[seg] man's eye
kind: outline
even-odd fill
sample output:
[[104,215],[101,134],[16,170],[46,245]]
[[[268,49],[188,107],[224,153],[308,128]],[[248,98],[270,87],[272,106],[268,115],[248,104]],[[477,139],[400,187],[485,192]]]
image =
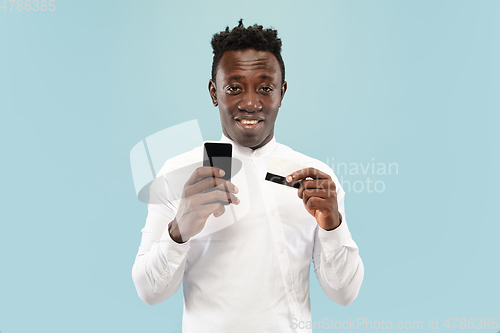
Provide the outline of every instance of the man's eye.
[[226,89],[230,92],[235,92],[239,90],[239,88],[235,86],[231,86]]
[[270,87],[266,87],[268,86],[260,88],[266,92],[271,92],[272,90],[272,88]]

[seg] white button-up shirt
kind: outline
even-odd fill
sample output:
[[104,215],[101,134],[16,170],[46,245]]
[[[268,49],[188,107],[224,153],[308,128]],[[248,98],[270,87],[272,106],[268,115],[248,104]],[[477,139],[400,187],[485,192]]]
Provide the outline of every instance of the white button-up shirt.
[[[336,303],[346,305],[357,297],[364,275],[364,270],[357,246],[348,229],[344,208],[344,192],[332,170],[326,164],[295,151],[273,139],[263,147],[254,150],[240,146],[223,135],[221,142],[233,143],[232,181],[239,189],[240,204],[225,206],[226,212],[219,218],[210,216],[202,232],[181,245],[172,240],[167,227],[176,215],[185,182],[196,168],[202,165],[202,146],[167,161],[151,186],[146,224],[142,231],[142,239],[132,272],[133,279],[140,298],[151,305],[163,302],[176,292],[182,281],[184,294],[183,332],[253,332],[312,332],[304,328],[311,319],[309,291],[309,276],[311,259],[314,263],[314,271],[325,294]],[[272,157],[320,170],[329,174],[336,184],[338,205],[342,218],[340,226],[330,231],[323,230],[307,211],[295,188],[267,181],[265,177]]]

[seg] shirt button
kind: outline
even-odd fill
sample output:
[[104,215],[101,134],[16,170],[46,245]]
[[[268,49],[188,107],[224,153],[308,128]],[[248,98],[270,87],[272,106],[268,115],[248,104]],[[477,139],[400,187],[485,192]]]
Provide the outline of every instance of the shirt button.
[[178,256],[179,255],[183,255],[183,252],[181,251],[177,251]]
[[168,272],[166,276],[169,280],[171,278],[171,274],[169,273]]
[[274,211],[271,211],[270,214],[272,216],[274,216]]
[[255,153],[255,156],[258,157],[259,157],[260,154],[259,153]]
[[289,286],[289,291],[292,291],[294,286],[293,283]]
[[281,248],[280,251],[280,253],[284,253],[284,248]]
[[333,266],[332,265],[331,262],[328,262],[327,265],[329,267]]

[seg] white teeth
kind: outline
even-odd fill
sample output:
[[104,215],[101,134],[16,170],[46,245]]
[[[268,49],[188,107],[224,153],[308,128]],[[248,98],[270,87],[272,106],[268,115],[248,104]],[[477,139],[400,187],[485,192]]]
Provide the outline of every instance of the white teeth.
[[258,120],[245,120],[243,119],[239,121],[243,124],[252,125],[253,125],[258,123]]

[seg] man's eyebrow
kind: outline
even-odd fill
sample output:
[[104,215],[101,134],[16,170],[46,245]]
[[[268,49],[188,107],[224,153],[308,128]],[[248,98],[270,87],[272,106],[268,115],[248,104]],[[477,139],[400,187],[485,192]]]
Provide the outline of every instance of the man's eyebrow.
[[239,80],[243,78],[245,78],[241,75],[235,75],[231,76],[227,79],[232,80]]
[[[234,80],[238,81],[244,78],[244,76],[240,75],[233,75],[229,77],[228,80]],[[267,74],[263,74],[258,77],[261,79],[265,80],[269,79],[273,79],[271,78],[273,77]]]

